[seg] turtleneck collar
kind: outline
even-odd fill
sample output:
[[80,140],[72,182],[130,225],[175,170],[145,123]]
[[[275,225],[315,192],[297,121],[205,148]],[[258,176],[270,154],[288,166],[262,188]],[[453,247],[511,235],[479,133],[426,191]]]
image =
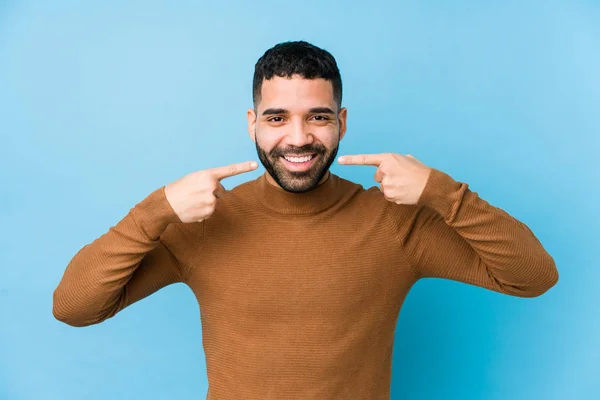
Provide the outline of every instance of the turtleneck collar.
[[344,191],[339,177],[329,172],[325,181],[310,191],[303,193],[292,193],[287,191],[268,182],[266,172],[254,181],[253,189],[255,198],[266,208],[275,213],[291,215],[308,214],[313,214],[323,211],[337,203],[344,195]]

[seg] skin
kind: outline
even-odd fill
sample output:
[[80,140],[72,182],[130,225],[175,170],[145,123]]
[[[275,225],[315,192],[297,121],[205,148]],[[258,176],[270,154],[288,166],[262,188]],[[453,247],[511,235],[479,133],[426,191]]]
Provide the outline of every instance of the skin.
[[[347,108],[342,108],[336,113],[338,106],[333,94],[332,82],[320,78],[314,79],[305,79],[298,75],[288,78],[276,76],[263,82],[260,102],[247,111],[248,133],[255,144],[260,161],[267,171],[266,178],[269,183],[289,192],[300,193],[308,191],[323,183],[329,177],[329,168],[337,154],[339,143],[346,133]],[[296,156],[310,154],[318,155],[308,171],[292,171],[281,157],[283,154]],[[327,108],[334,112],[315,112],[314,108]],[[265,115],[265,111],[274,109],[279,111]]]

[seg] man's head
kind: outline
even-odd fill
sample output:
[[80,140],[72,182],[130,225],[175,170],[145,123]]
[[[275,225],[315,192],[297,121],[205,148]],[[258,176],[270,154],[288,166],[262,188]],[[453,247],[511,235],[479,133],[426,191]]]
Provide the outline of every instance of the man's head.
[[[275,184],[288,191],[298,193],[309,191],[325,179],[327,173],[337,154],[339,142],[345,134],[347,109],[341,107],[342,93],[341,77],[335,60],[330,53],[303,41],[279,43],[269,50],[256,62],[253,83],[253,98],[254,108],[247,111],[249,135],[255,143],[260,160]],[[291,158],[283,156],[305,156],[313,158]]]

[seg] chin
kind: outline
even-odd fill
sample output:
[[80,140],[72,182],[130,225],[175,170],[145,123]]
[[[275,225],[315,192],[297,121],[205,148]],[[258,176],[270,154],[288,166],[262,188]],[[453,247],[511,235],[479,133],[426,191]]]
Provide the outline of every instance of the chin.
[[316,185],[306,186],[296,187],[294,186],[280,185],[282,188],[288,192],[298,194],[307,192],[313,189],[317,186]]
[[279,185],[286,191],[294,193],[301,193],[309,191],[317,187],[324,174],[317,174],[315,175],[313,171],[306,171],[310,173],[299,175],[295,174],[288,170],[284,172],[276,175],[275,179]]

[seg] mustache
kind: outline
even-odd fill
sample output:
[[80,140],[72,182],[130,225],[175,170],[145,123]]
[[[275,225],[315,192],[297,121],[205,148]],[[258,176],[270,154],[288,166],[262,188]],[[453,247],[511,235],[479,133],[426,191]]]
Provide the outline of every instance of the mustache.
[[301,155],[309,153],[312,154],[323,154],[328,150],[325,148],[320,146],[314,147],[316,146],[312,146],[308,147],[306,146],[301,148],[285,149],[276,149],[271,152],[272,157],[277,157],[285,155]]

